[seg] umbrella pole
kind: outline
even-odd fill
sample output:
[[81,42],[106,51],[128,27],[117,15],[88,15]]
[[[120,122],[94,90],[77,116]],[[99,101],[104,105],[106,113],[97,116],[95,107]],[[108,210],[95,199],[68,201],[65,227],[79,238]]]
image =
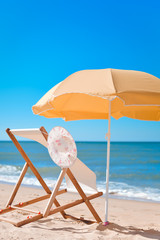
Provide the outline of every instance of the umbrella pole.
[[106,134],[107,140],[107,159],[106,174],[106,191],[105,206],[105,220],[104,225],[108,225],[109,224],[108,221],[108,200],[109,194],[108,190],[109,186],[109,171],[110,155],[110,138],[111,134],[110,133],[111,117],[111,102],[109,99],[109,104],[108,119],[108,133]]

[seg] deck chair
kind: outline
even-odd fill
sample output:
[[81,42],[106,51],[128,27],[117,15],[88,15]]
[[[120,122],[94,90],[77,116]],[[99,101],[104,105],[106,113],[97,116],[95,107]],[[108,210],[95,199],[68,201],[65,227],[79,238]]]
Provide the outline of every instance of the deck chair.
[[[89,221],[92,222],[103,222],[92,205],[90,201],[91,200],[100,196],[104,193],[98,192],[96,188],[96,175],[83,163],[78,159],[77,159],[75,164],[69,168],[62,169],[57,181],[54,187],[53,191],[51,191],[35,167],[23,149],[18,141],[15,136],[19,136],[27,138],[38,142],[47,148],[47,142],[48,134],[44,127],[42,127],[38,129],[16,129],[10,130],[9,128],[5,130],[9,136],[16,147],[24,159],[26,163],[25,163],[18,180],[8,201],[5,208],[0,211],[1,216],[0,221],[5,221],[13,224],[18,227],[59,212],[65,219],[70,218],[72,219],[86,221],[75,217],[74,217],[66,213],[65,210],[82,203],[85,203],[89,209],[96,221]],[[30,200],[22,203],[13,204],[14,199],[29,167],[45,191],[46,195],[36,198]],[[66,192],[73,189],[73,187],[75,188],[81,197],[80,199],[62,206],[59,203],[56,198],[57,196]],[[15,210],[20,210],[30,214],[30,212],[34,215],[30,218],[27,218],[18,222],[15,222],[10,219],[4,218],[5,213]],[[27,209],[24,207],[36,203],[45,199],[49,199],[49,200],[43,212],[38,212]],[[64,177],[66,178],[67,189],[60,189],[61,184]],[[95,192],[88,197],[84,191],[87,185],[89,191]],[[50,209],[54,203],[55,207],[54,209]],[[80,173],[83,172],[83,178]],[[79,168],[83,171],[78,171]]]

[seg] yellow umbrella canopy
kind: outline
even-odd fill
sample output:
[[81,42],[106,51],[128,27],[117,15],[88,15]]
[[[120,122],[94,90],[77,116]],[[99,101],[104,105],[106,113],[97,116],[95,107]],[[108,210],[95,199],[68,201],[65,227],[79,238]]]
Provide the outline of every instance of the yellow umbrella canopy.
[[151,120],[160,121],[160,79],[154,76],[144,72],[127,70],[105,69],[101,69],[99,70],[85,70],[74,73],[48,91],[32,108],[34,113],[49,118],[62,118],[67,121],[71,120],[90,119],[108,119],[109,105],[109,101],[111,101],[111,116],[118,119],[124,116],[135,119],[146,120]]

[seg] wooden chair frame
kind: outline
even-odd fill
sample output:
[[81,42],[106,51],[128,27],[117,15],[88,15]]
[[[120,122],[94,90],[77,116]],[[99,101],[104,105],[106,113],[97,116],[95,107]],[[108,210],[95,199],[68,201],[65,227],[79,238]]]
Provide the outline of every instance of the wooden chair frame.
[[[68,214],[64,210],[80,204],[84,202],[87,206],[95,219],[98,223],[103,221],[101,219],[92,205],[90,201],[91,200],[100,196],[104,193],[100,192],[87,196],[84,192],[76,179],[69,168],[62,169],[58,179],[54,188],[52,192],[51,191],[31,161],[14,135],[9,128],[5,130],[9,136],[16,147],[26,162],[22,170],[18,180],[8,201],[5,208],[0,211],[0,216],[8,212],[15,210],[21,210],[30,213],[30,212],[35,215],[31,217],[18,222],[15,222],[9,219],[5,218],[0,218],[0,221],[5,221],[10,223],[18,227],[48,216],[56,213],[60,212],[64,219],[70,218],[77,220],[81,220],[87,222],[86,220],[79,219]],[[14,199],[18,191],[24,177],[28,169],[29,167],[33,173],[40,183],[43,188],[47,194],[43,196],[36,198],[30,200],[25,202],[12,205]],[[77,190],[77,191],[81,197],[81,199],[75,201],[61,206],[55,197],[61,194],[67,192],[67,189],[59,190],[59,189],[66,173],[70,179]],[[43,200],[49,199],[48,203],[43,213],[34,211],[24,208],[25,206],[33,204]],[[48,134],[44,127],[41,127],[40,130],[47,142]],[[53,202],[56,207],[57,208],[51,209]],[[91,223],[96,221],[88,221]]]

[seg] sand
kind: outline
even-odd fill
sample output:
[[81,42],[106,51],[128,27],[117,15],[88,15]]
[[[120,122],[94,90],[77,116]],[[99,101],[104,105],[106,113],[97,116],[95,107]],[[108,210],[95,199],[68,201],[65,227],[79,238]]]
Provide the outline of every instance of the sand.
[[[59,213],[28,224],[18,228],[9,223],[0,221],[0,240],[18,240],[22,239],[26,240],[41,239],[39,240],[64,239],[77,239],[81,240],[88,239],[96,240],[111,239],[116,240],[125,239],[129,240],[150,239],[160,239],[160,204],[158,203],[134,201],[129,200],[109,199],[109,218],[110,224],[106,227],[101,224],[94,223],[89,225],[83,222],[76,221],[69,219],[63,219]],[[18,193],[15,200],[16,203],[40,196],[44,194],[43,190],[34,188],[24,187],[23,185]],[[93,220],[93,218],[85,204],[84,203],[76,207],[66,210],[66,212],[77,217],[84,217],[87,219]],[[4,208],[13,188],[13,185],[0,184],[0,208]],[[91,201],[102,219],[104,219],[104,197],[100,197]],[[80,197],[76,194],[66,193],[57,197],[61,204],[69,202]],[[27,218],[28,214],[20,211],[9,213],[9,217],[17,219],[21,218],[23,219]],[[38,204],[27,207],[38,211],[43,211],[48,200],[46,200]]]

